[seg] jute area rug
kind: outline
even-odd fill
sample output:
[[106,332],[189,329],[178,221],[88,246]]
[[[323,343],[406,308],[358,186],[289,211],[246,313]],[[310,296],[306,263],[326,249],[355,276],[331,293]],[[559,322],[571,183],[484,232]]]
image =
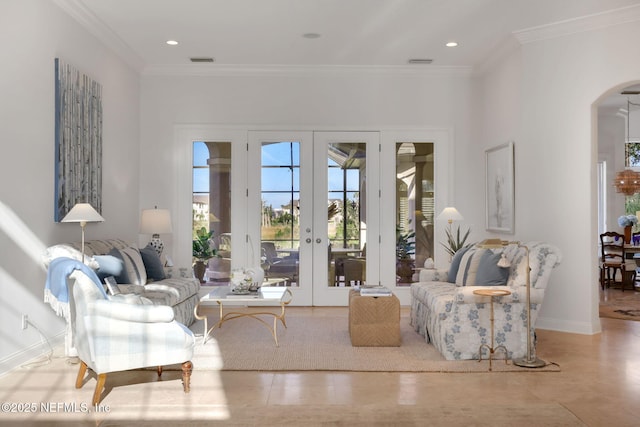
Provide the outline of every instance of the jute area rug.
[[623,292],[619,289],[608,288],[604,291],[600,291],[600,300],[599,311],[600,317],[628,320],[640,321],[640,292],[628,289]]
[[[400,347],[353,347],[350,341],[346,308],[322,309],[322,315],[313,315],[313,309],[307,308],[289,307],[286,314],[287,328],[278,323],[277,335],[279,343],[277,348],[269,330],[253,318],[240,318],[225,322],[222,328],[214,330],[213,338],[202,344],[203,321],[196,322],[191,328],[197,336],[197,344],[193,361],[195,370],[207,370],[211,369],[263,371],[357,371],[384,372],[488,372],[489,364],[488,360],[447,361],[410,326],[408,314],[401,316],[401,331],[402,343]],[[506,365],[503,359],[493,362],[493,372],[558,372],[560,368],[554,364],[535,370],[514,366],[510,361]],[[264,317],[268,324],[272,322],[271,317]],[[216,314],[209,321],[217,320]]]

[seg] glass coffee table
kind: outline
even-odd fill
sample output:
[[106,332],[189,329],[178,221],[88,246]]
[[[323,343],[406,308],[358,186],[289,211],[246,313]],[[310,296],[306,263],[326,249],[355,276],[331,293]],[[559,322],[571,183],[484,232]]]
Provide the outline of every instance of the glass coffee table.
[[[285,311],[286,307],[292,300],[292,292],[286,287],[277,285],[282,280],[276,279],[265,280],[265,282],[257,292],[251,292],[244,294],[234,294],[229,286],[217,287],[201,298],[194,309],[195,318],[204,320],[204,328],[203,345],[215,328],[221,328],[224,322],[241,317],[251,317],[263,324],[271,333],[278,347],[277,326],[278,319],[286,329]],[[218,305],[219,311],[219,320],[212,326],[208,327],[207,307]],[[259,316],[273,316],[273,326],[269,323]],[[265,307],[279,307],[279,312],[268,311]],[[245,311],[233,311],[241,307],[245,307]]]

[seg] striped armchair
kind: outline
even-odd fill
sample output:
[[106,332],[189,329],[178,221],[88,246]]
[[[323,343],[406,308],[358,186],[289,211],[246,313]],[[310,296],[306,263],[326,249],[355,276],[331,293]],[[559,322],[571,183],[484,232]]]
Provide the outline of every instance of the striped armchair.
[[108,298],[97,278],[91,278],[80,270],[75,270],[68,276],[69,302],[73,343],[81,363],[76,382],[76,388],[82,387],[88,367],[98,376],[92,402],[94,406],[99,403],[106,379],[107,373],[153,366],[158,369],[158,376],[162,375],[162,366],[177,364],[182,364],[182,374],[184,393],[189,392],[190,377],[192,369],[191,359],[194,351],[195,341],[193,333],[185,326],[175,320],[172,308],[168,306],[147,304],[142,297],[117,299]]

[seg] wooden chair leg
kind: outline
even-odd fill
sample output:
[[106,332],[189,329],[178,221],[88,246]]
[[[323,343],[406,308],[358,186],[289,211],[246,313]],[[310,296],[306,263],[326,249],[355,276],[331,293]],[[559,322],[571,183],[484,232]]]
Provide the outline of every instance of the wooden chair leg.
[[105,384],[107,375],[108,374],[104,373],[98,375],[97,380],[96,387],[94,391],[92,402],[94,406],[98,404],[100,400],[101,394]]
[[87,366],[85,362],[81,361],[79,368],[78,374],[76,380],[75,387],[77,388],[81,388],[83,384],[84,377],[86,373],[87,369]]
[[182,364],[182,376],[184,392],[189,394],[190,388],[190,378],[192,373],[193,367],[193,365],[191,361],[187,361]]

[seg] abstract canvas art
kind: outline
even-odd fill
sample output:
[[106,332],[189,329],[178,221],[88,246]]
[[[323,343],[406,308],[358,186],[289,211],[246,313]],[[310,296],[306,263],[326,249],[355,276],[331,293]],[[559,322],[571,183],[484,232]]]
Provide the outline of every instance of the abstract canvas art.
[[76,203],[90,203],[100,214],[102,210],[102,124],[103,117],[102,104],[102,89],[101,85],[60,58],[55,58],[55,205],[54,220],[59,223]]
[[514,233],[515,227],[515,193],[514,146],[513,141],[505,144],[486,150],[486,227],[487,231],[503,233]]

